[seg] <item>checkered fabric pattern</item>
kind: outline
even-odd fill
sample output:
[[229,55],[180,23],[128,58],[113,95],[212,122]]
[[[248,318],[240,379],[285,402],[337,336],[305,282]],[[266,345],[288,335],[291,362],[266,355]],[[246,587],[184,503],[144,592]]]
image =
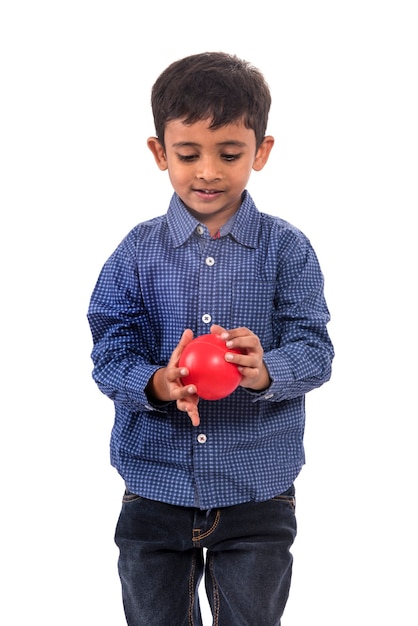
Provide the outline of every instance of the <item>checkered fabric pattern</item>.
[[[287,489],[297,476],[304,462],[305,394],[329,380],[334,351],[326,327],[330,317],[323,293],[323,276],[314,250],[304,234],[282,219],[259,212],[249,194],[245,191],[241,206],[233,219],[212,239],[205,226],[194,219],[177,195],[173,195],[166,214],[137,225],[124,239],[104,265],[92,295],[88,315],[93,338],[93,376],[101,391],[114,401],[115,419],[111,437],[111,461],[124,479],[129,490],[144,497],[169,503],[206,509],[268,499]],[[227,328],[248,327],[260,338],[272,383],[265,392],[255,393],[240,387],[227,398],[215,401],[200,400],[201,425],[193,428],[187,415],[177,409],[175,403],[153,406],[143,391],[155,370],[167,363],[185,328],[191,328],[195,336],[207,333],[212,322]]]

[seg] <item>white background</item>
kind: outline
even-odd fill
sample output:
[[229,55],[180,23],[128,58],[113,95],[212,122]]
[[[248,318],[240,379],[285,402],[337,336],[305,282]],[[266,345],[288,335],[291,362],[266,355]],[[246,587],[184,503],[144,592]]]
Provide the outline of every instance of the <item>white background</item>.
[[332,381],[309,396],[306,438],[307,464],[297,482],[299,533],[294,550],[294,579],[283,626],[414,625],[418,623],[416,599],[417,521],[416,404],[416,316],[417,110],[417,22],[412,1],[363,1],[223,2],[59,1],[11,1],[0,4],[1,296],[2,360],[0,565],[3,577],[0,623],[9,626],[37,623],[47,626],[120,626],[124,625],[113,535],[124,484],[108,462],[108,447],[114,407],[91,382],[91,340],[86,318],[89,297],[103,262],[135,223],[165,211],[172,191],[166,175],[157,169],[145,141],[154,132],[149,102],[151,85],[171,61],[196,52],[219,50],[235,53],[262,69],[272,89],[273,103],[268,131],[277,141],[266,169],[253,175],[249,188],[260,210],[279,215],[301,228],[312,240],[326,277],[326,295],[333,318],[329,328],[337,350]]

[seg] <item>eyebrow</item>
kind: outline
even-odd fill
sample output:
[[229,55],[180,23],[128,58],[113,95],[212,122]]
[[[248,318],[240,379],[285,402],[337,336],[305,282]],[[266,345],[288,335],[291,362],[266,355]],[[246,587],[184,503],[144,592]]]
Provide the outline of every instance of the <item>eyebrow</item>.
[[[241,147],[242,148],[248,145],[244,142],[233,140],[229,140],[215,144],[220,147],[227,146]],[[183,142],[177,142],[171,145],[173,148],[186,147],[203,147],[197,142],[185,141]]]

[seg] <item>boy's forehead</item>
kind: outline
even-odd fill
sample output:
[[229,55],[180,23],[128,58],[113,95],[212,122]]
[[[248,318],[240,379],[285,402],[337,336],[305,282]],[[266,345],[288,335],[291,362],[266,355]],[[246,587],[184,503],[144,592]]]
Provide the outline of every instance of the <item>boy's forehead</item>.
[[244,143],[255,141],[255,134],[254,130],[246,127],[242,119],[224,125],[211,128],[212,117],[191,123],[185,123],[184,119],[176,119],[168,121],[165,128],[165,139],[173,143],[180,142],[189,142],[198,143],[202,140],[207,139],[221,142],[230,141],[236,141]]

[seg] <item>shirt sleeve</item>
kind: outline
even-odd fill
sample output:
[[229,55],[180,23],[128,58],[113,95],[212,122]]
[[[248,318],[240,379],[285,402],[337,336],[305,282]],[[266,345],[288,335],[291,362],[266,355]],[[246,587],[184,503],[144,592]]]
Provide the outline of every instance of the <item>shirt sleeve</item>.
[[100,390],[116,403],[121,403],[134,409],[159,410],[149,405],[144,389],[153,374],[161,365],[153,361],[153,342],[152,331],[148,322],[148,314],[143,304],[135,257],[135,243],[133,233],[130,233],[118,247],[103,267],[91,297],[88,313],[88,317],[93,339],[92,359],[94,364],[92,375]]
[[276,299],[273,316],[274,334],[277,338],[277,346],[265,352],[264,360],[272,381],[269,389],[258,395],[257,400],[282,401],[301,396],[330,380],[334,349],[327,330],[327,326],[330,316],[324,295],[324,280],[316,254],[307,238],[301,233],[296,233],[294,239],[281,256],[282,261],[278,271],[276,295]]

